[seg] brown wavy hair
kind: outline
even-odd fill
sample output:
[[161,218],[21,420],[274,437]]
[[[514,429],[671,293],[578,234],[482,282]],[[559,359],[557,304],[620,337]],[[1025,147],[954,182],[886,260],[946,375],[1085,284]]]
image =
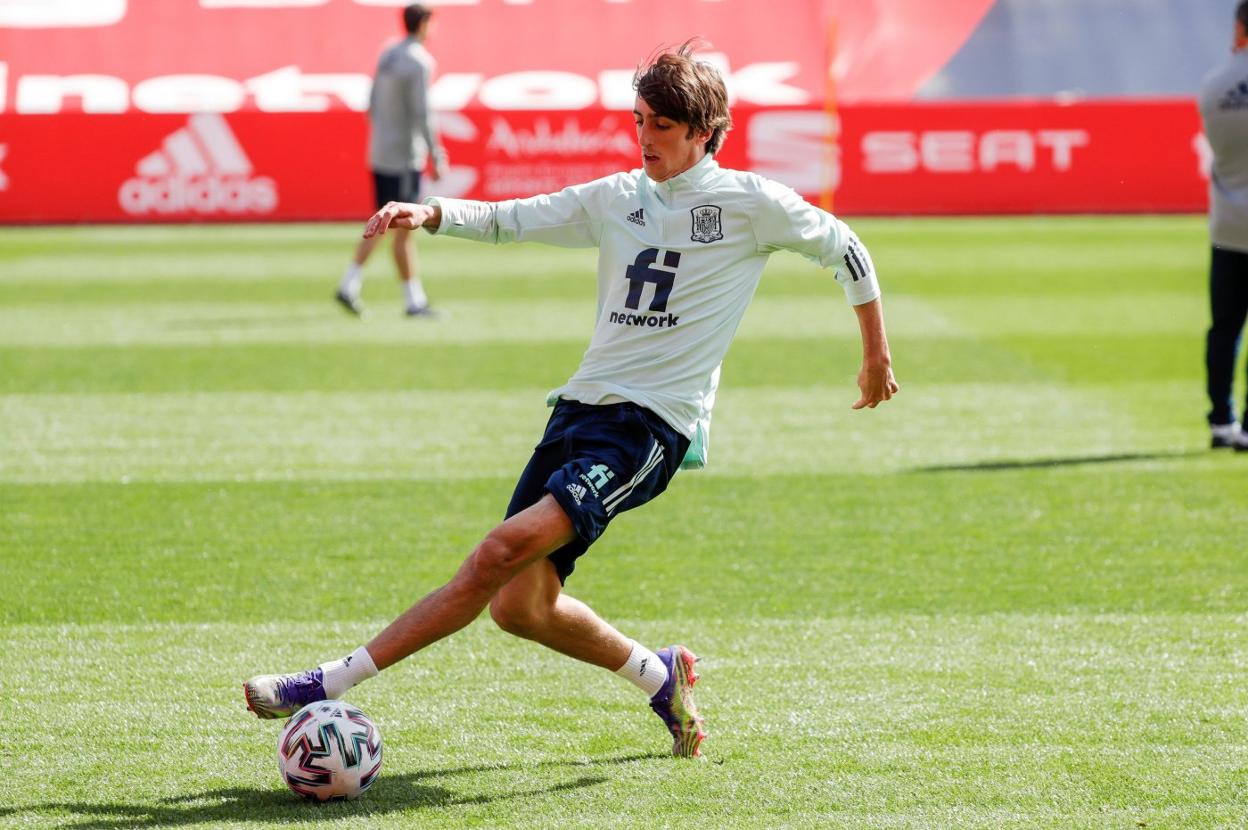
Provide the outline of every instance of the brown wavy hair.
[[705,146],[706,152],[712,156],[721,148],[727,132],[732,126],[725,83],[718,70],[709,63],[695,60],[692,56],[695,49],[708,45],[703,39],[694,37],[673,50],[669,48],[661,50],[636,71],[632,86],[655,114],[689,126],[689,135],[710,130],[711,135]]

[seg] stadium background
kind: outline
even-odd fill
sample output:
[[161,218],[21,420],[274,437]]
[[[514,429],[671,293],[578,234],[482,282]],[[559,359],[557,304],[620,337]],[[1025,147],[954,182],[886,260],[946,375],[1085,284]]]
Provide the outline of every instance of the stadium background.
[[[574,594],[642,643],[685,642],[703,658],[699,700],[711,728],[706,764],[673,764],[660,724],[631,685],[504,633],[485,619],[349,694],[385,734],[386,769],[361,801],[309,809],[284,788],[273,761],[279,725],[247,714],[238,684],[256,671],[291,671],[350,651],[453,570],[499,516],[547,416],[543,398],[578,366],[595,312],[595,251],[486,245],[422,235],[418,255],[441,321],[407,318],[388,256],[369,260],[366,321],[345,314],[331,299],[368,207],[362,99],[377,48],[397,33],[395,2],[248,0],[0,0],[0,223],[0,281],[0,701],[0,829],[349,828],[353,830],[668,827],[902,830],[1243,830],[1248,816],[1248,559],[1241,517],[1245,454],[1209,450],[1203,365],[1209,251],[1193,95],[1199,76],[1228,54],[1233,0],[778,3],[506,0],[441,5],[435,42],[453,156],[469,192],[580,175],[586,165],[634,165],[626,79],[650,46],[703,32],[722,54],[739,97],[727,163],[756,165],[832,203],[837,213],[1075,209],[1189,210],[1166,216],[850,216],[880,270],[901,395],[875,411],[852,412],[861,336],[828,272],[791,253],[773,255],[725,363],[709,466],[615,523],[575,578]],[[572,109],[533,108],[534,97],[580,94]],[[836,87],[822,84],[834,10]]]
[[[431,48],[440,63],[433,95],[454,167],[437,193],[494,199],[545,191],[635,165],[629,80],[639,58],[655,47],[701,33],[729,79],[737,124],[721,161],[779,179],[841,214],[883,214],[1113,212],[1196,212],[1205,209],[1207,156],[1192,98],[1202,72],[1227,50],[1231,3],[1184,0],[952,0],[938,4],[920,0],[793,0],[772,4],[738,0],[442,0]],[[0,4],[0,223],[356,219],[370,208],[364,109],[375,54],[398,33],[397,0],[11,0]]]

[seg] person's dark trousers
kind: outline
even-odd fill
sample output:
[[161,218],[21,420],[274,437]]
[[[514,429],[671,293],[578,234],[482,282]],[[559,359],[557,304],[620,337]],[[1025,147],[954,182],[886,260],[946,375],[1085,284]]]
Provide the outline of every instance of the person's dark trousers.
[[1234,368],[1242,331],[1248,311],[1248,253],[1214,246],[1212,250],[1210,273],[1211,326],[1208,332],[1206,346],[1207,389],[1212,408],[1208,416],[1209,424],[1214,425],[1230,423],[1235,419],[1232,392]]

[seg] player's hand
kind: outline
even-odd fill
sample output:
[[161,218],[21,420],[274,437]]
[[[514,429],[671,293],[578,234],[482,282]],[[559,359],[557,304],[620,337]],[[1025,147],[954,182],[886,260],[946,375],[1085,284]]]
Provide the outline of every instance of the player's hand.
[[445,177],[447,168],[447,163],[443,160],[436,160],[429,166],[429,176],[432,181],[439,181]]
[[860,399],[852,405],[852,409],[857,410],[864,408],[875,408],[880,403],[889,399],[900,390],[894,376],[889,363],[872,363],[864,362],[858,376],[857,380],[861,395]]
[[381,235],[393,227],[412,229],[418,228],[435,215],[435,208],[427,205],[397,202],[388,203],[367,221],[363,234],[366,239]]

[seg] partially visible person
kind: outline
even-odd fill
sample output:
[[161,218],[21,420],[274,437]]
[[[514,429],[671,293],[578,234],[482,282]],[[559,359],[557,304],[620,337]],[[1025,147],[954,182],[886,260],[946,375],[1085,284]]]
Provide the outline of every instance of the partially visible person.
[[[436,62],[424,45],[429,33],[433,11],[423,4],[410,4],[403,9],[402,20],[408,37],[384,50],[379,58],[370,96],[370,165],[374,180],[376,207],[380,208],[391,201],[408,202],[418,199],[422,173],[431,159],[429,174],[432,180],[438,180],[444,171],[447,157],[434,128],[434,117],[429,102],[429,86]],[[421,282],[417,257],[407,229],[396,229],[393,241],[394,262],[403,287],[406,315],[413,317],[435,316]],[[375,237],[361,240],[338,288],[335,299],[350,312],[361,316],[365,309],[360,299],[364,265],[381,238]]]
[[1235,13],[1232,55],[1203,80],[1199,103],[1204,129],[1213,154],[1210,181],[1210,239],[1211,243],[1210,296],[1212,321],[1206,344],[1207,391],[1212,407],[1208,415],[1212,448],[1232,447],[1240,451],[1248,451],[1248,437],[1235,416],[1233,397],[1233,375],[1238,349],[1248,310],[1248,0],[1241,0]]

